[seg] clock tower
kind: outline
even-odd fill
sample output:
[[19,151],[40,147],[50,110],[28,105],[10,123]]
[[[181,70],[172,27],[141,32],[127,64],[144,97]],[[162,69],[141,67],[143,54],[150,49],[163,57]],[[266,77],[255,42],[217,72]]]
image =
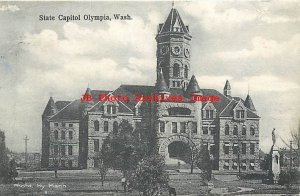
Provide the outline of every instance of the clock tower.
[[159,24],[158,28],[158,32],[156,37],[157,45],[157,50],[156,54],[157,56],[157,74],[162,70],[165,80],[169,88],[175,88],[186,89],[189,81],[190,61],[190,41],[192,37],[189,33],[189,27],[184,24],[178,12],[175,8],[172,8],[170,13],[164,23]]

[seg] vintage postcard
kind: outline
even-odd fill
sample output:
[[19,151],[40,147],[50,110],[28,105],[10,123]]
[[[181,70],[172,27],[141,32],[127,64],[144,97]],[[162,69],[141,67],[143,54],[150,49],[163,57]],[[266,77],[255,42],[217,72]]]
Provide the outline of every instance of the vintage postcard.
[[196,1],[0,1],[0,195],[142,195],[146,196],[159,195],[298,195],[300,191],[300,80],[300,1],[294,0],[226,0],[215,1],[203,0]]

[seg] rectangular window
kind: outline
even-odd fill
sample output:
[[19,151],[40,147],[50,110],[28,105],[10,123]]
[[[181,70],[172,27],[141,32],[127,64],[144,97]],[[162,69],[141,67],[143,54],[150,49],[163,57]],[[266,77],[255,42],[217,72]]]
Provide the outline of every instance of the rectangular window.
[[186,131],[186,123],[184,122],[180,122],[180,133],[185,133]]
[[72,140],[73,138],[73,131],[69,131],[69,139]]
[[229,154],[229,145],[230,147],[229,143],[225,143],[224,146],[224,154]]
[[161,133],[165,132],[165,122],[160,121],[159,124],[160,128],[160,132],[163,132]]
[[54,154],[57,155],[58,153],[58,145],[54,145]]
[[238,154],[238,149],[239,147],[237,143],[234,143],[233,146],[233,154]]
[[65,160],[61,160],[61,167],[65,167]]
[[245,114],[244,116],[244,111],[242,109],[240,117],[243,118],[244,118]]
[[238,164],[236,160],[234,160],[233,163],[232,168],[235,170],[237,170],[238,166],[237,168]]
[[116,106],[112,106],[112,113],[115,114],[116,114]]
[[242,170],[246,170],[246,161],[244,159],[241,164],[241,166]]
[[109,128],[108,125],[109,127],[108,122],[109,121],[104,121],[104,132],[108,132]]
[[69,127],[73,127],[73,124],[69,124]]
[[209,119],[210,114],[209,116],[209,110],[206,110],[206,119]]
[[65,138],[65,131],[61,131],[61,139],[64,140]]
[[107,113],[110,114],[111,114],[111,106],[109,104],[107,107]]
[[72,155],[73,150],[72,146],[68,146],[68,155]]
[[250,163],[249,169],[252,170],[254,170],[255,164],[254,160],[251,160]]
[[65,127],[65,123],[63,121],[62,123],[62,127]]
[[215,127],[211,127],[209,128],[212,136],[213,135],[215,134]]
[[250,154],[254,155],[255,151],[255,145],[256,144],[252,143],[250,145]]
[[246,143],[242,143],[242,154],[246,154]]
[[72,160],[69,160],[68,163],[69,168],[70,168],[74,167],[72,165]]
[[61,155],[64,156],[65,156],[65,146],[60,146],[61,150]]
[[58,123],[54,123],[54,126],[57,127],[58,125]]
[[177,122],[172,122],[172,133],[177,133]]
[[99,139],[95,139],[94,142],[94,152],[99,152]]
[[208,127],[202,127],[203,133],[204,134],[208,134]]
[[197,133],[197,122],[192,122],[192,133],[198,134]]

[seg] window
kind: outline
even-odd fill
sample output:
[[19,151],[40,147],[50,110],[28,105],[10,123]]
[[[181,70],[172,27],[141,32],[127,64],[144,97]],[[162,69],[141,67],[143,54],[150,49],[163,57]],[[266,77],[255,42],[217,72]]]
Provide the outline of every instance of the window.
[[251,160],[250,163],[249,169],[252,170],[254,170],[255,164],[254,160]]
[[238,152],[239,148],[238,143],[234,143],[233,146],[233,154],[238,154]]
[[215,133],[215,127],[209,127],[209,129],[211,133],[211,135],[214,135]]
[[104,108],[103,104],[100,108],[100,111],[103,112],[104,112]]
[[73,131],[69,131],[69,139],[72,140],[73,138]]
[[72,146],[68,146],[68,155],[72,155],[73,150]]
[[255,129],[253,125],[250,127],[250,133],[251,135],[255,135]]
[[197,133],[197,122],[192,122],[192,133],[198,134]]
[[180,122],[180,133],[185,133],[186,131],[186,123],[184,122]]
[[116,114],[116,106],[112,106],[112,113],[115,114]]
[[178,64],[174,64],[173,71],[173,76],[176,77],[180,77],[180,69]]
[[69,124],[69,127],[73,127],[73,124]]
[[242,130],[242,135],[246,135],[246,127],[247,126],[243,125]]
[[58,139],[58,131],[56,129],[54,132],[54,138],[57,139]]
[[184,73],[184,77],[187,78],[188,78],[188,67],[189,66],[185,65]]
[[250,145],[250,154],[254,155],[255,151],[255,145],[256,144],[252,143]]
[[238,170],[237,169],[238,164],[236,160],[234,160],[233,163],[232,167],[234,170]]
[[229,154],[229,145],[230,147],[229,143],[225,143],[224,146],[224,154]]
[[246,143],[242,143],[242,154],[246,154]]
[[61,160],[61,167],[65,167],[65,160]]
[[94,122],[94,129],[95,131],[99,131],[99,122],[100,121],[96,120]]
[[225,135],[229,135],[229,125],[227,123],[225,126]]
[[69,160],[68,163],[69,168],[70,168],[74,167],[72,165],[72,160]]
[[161,121],[160,120],[159,125],[160,129],[159,127],[160,132],[163,132],[161,133],[165,132],[165,122]]
[[57,127],[58,125],[58,123],[54,123],[54,126]]
[[205,119],[213,119],[214,118],[213,114],[214,116],[214,110],[205,110]]
[[177,87],[180,87],[180,83],[181,82],[177,81]]
[[172,122],[172,133],[177,133],[177,122]]
[[203,133],[204,134],[208,134],[208,127],[202,127]]
[[60,146],[61,150],[61,155],[64,156],[65,156],[65,146]]
[[116,133],[118,132],[118,122],[116,121],[114,121],[113,126],[113,132]]
[[238,129],[237,125],[234,125],[233,134],[234,135],[238,135]]
[[108,121],[104,121],[104,132],[108,132],[109,127],[108,126]]
[[54,145],[54,154],[57,155],[58,153],[58,145]]
[[236,113],[236,118],[240,118],[241,119],[245,117],[245,111],[243,110],[237,110]]
[[62,123],[62,127],[65,127],[65,123],[63,121]]
[[110,114],[111,112],[111,106],[109,104],[107,107],[107,113]]
[[242,160],[241,166],[242,170],[246,170],[246,161],[244,160]]
[[61,139],[64,140],[65,138],[65,131],[61,131]]
[[95,139],[94,142],[94,152],[99,152],[99,139]]
[[174,88],[175,86],[176,88],[176,82],[174,81],[172,83]]
[[225,160],[224,164],[223,168],[224,166],[224,169],[229,170],[229,160]]

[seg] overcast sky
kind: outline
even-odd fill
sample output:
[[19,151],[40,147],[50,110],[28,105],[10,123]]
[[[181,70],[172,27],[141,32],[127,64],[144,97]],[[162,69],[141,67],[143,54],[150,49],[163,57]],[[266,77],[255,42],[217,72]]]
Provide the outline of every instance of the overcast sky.
[[[29,135],[29,151],[39,152],[41,148],[41,115],[51,94],[55,101],[78,99],[89,84],[92,89],[112,90],[123,84],[138,84],[151,85],[155,84],[156,52],[156,43],[155,38],[158,23],[164,22],[171,9],[171,2],[62,2],[0,2],[0,129],[5,130],[7,145],[10,149],[20,152],[24,150],[24,136]],[[271,144],[271,131],[274,126],[281,137],[288,141],[290,129],[296,128],[300,117],[299,91],[300,61],[300,1],[285,1],[223,1],[176,2],[175,6],[178,10],[185,24],[190,24],[190,32],[193,37],[191,53],[191,73],[195,75],[201,88],[214,88],[221,92],[227,78],[230,82],[233,96],[246,97],[249,83],[251,96],[260,117],[260,147],[265,151],[269,151]],[[68,15],[88,14],[95,15],[130,14],[133,20],[128,21],[76,21],[68,22],[56,20],[59,14]],[[41,14],[57,16],[55,21],[38,21]]]

